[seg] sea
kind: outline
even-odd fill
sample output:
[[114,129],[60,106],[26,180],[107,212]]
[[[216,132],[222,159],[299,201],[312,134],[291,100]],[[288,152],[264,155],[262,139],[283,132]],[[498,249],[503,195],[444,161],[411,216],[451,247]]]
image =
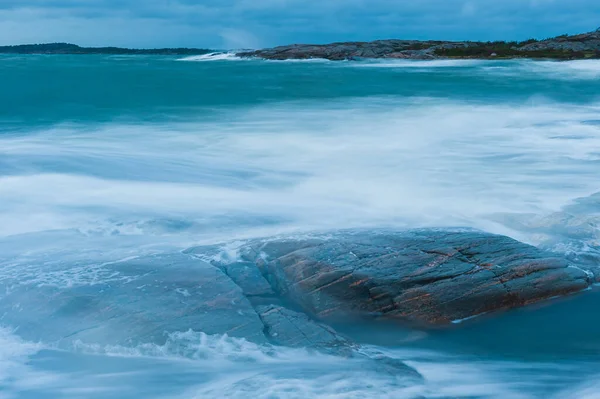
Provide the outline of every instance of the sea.
[[[361,345],[362,351],[382,353],[417,370],[424,378],[409,385],[398,375],[355,359],[302,348],[280,347],[225,335],[211,335],[183,319],[172,325],[167,315],[177,311],[177,301],[161,301],[160,295],[181,294],[181,300],[189,300],[187,290],[169,285],[169,266],[159,260],[198,245],[242,243],[254,238],[358,228],[471,228],[509,236],[591,266],[600,265],[600,73],[600,61],[462,60],[264,61],[219,53],[198,56],[0,55],[0,399],[90,398],[159,399],[263,398],[268,399],[353,398],[400,399],[600,399],[600,296],[599,289],[521,309],[481,317],[442,329],[425,330],[400,326],[353,325],[342,332]],[[117,306],[127,309],[131,317],[92,326],[93,333],[67,337],[68,326]],[[165,290],[141,291],[150,278],[146,269],[120,268],[130,260],[153,255],[160,278],[151,281]],[[157,340],[134,334],[149,322],[164,334]],[[134,316],[150,312],[156,315],[153,320]],[[64,292],[80,293],[70,299]]]

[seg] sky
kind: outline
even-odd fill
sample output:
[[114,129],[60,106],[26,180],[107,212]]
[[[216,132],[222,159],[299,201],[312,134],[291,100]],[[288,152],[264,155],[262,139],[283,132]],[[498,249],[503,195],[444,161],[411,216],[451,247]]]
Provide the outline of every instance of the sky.
[[391,38],[457,40],[523,40],[590,31],[600,27],[600,1],[595,0],[134,0],[0,0],[0,45],[32,43],[67,42],[88,46],[163,47],[196,47],[220,49],[258,48],[291,43],[325,43],[334,41],[369,40]]

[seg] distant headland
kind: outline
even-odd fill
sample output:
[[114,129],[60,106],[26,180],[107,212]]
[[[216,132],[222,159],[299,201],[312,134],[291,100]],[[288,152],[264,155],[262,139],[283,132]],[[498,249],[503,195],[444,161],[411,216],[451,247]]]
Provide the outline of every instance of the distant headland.
[[200,55],[212,52],[213,50],[192,48],[171,48],[149,49],[134,49],[114,47],[81,47],[75,44],[63,43],[51,43],[47,44],[33,44],[6,46],[0,46],[0,54],[94,54],[117,55]]
[[502,59],[525,58],[564,60],[587,59],[600,59],[600,29],[592,32],[575,35],[564,35],[542,40],[531,39],[521,42],[494,41],[496,42],[450,41],[380,40],[369,42],[344,42],[321,45],[297,44],[253,51],[241,52],[237,56],[275,60],[298,59],[308,59],[349,60],[374,58],[427,60],[436,59]]

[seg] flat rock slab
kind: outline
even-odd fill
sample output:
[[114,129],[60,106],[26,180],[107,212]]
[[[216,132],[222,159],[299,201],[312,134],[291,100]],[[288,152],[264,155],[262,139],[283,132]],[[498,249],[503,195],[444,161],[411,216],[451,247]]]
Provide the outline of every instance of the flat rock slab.
[[[88,281],[78,284],[54,285],[22,284],[12,289],[0,298],[0,311],[4,316],[3,321],[17,328],[23,337],[36,341],[42,339],[66,343],[77,341],[115,345],[143,343],[163,343],[169,333],[192,330],[209,334],[222,334],[259,343],[266,343],[263,324],[240,287],[219,269],[209,264],[182,254],[169,254],[143,257],[111,263],[98,267],[92,264],[79,267],[85,272],[105,276],[97,281]],[[72,273],[73,265],[66,265],[64,273]]]
[[588,288],[592,281],[588,273],[572,265],[565,259],[506,237],[474,231],[419,230],[406,232],[350,232],[306,239],[284,239],[255,241],[241,248],[240,252],[245,261],[254,262],[277,294],[291,301],[308,314],[322,321],[343,321],[353,317],[373,316],[398,319],[428,325],[442,325],[490,312],[523,306],[554,297],[574,293]]
[[302,347],[326,349],[335,352],[348,349],[351,345],[349,341],[339,335],[331,328],[311,320],[306,314],[296,312],[281,306],[273,305],[256,307],[258,314],[265,326],[265,332],[272,342],[278,345],[293,347]]

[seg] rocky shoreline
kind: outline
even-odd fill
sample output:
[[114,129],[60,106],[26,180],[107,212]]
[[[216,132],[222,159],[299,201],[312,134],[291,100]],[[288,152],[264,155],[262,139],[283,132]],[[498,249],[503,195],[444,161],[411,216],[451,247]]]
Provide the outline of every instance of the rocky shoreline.
[[[595,282],[594,272],[557,255],[506,237],[473,230],[448,230],[428,229],[407,231],[367,230],[337,231],[293,237],[258,239],[242,243],[190,248],[180,253],[165,253],[107,263],[105,272],[120,277],[111,282],[58,288],[51,285],[36,285],[34,298],[27,287],[8,290],[0,299],[0,306],[5,322],[21,326],[24,339],[37,340],[42,330],[48,340],[69,347],[79,342],[100,342],[108,337],[112,346],[149,342],[164,343],[166,333],[189,330],[244,339],[257,344],[310,349],[337,356],[360,358],[390,373],[418,382],[420,375],[404,363],[381,354],[365,354],[358,343],[338,332],[330,326],[351,323],[374,326],[386,321],[424,329],[441,328],[485,314],[521,307],[586,290]],[[15,303],[27,303],[28,312],[10,312]]]
[[376,59],[402,59],[429,60],[453,58],[466,59],[493,59],[534,58],[563,60],[600,58],[600,29],[593,32],[570,36],[566,35],[539,41],[533,39],[522,42],[472,42],[397,40],[380,40],[369,42],[344,42],[321,45],[303,44],[296,44],[253,51],[239,52],[237,56],[276,60],[299,59],[325,59],[334,61],[345,60]]

